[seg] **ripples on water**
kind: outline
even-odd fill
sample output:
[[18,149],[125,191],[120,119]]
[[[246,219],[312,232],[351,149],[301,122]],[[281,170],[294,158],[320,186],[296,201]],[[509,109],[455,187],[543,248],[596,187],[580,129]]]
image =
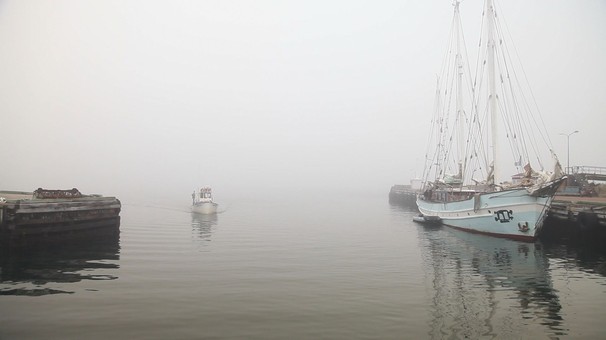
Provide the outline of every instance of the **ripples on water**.
[[470,234],[442,227],[425,227],[412,223],[413,209],[388,204],[385,196],[360,196],[339,200],[300,199],[255,201],[236,201],[219,214],[212,216],[191,215],[187,206],[176,208],[124,203],[120,234],[108,230],[66,241],[37,243],[28,247],[4,247],[0,252],[0,339],[42,338],[46,339],[165,338],[277,338],[379,338],[569,338],[602,336],[606,259],[601,251],[555,244],[523,243]]

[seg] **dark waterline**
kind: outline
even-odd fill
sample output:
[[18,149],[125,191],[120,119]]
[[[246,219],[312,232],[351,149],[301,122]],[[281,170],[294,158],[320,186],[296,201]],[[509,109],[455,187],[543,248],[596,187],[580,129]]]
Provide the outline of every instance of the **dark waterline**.
[[316,197],[229,202],[217,216],[192,215],[187,208],[124,203],[120,232],[85,235],[68,243],[0,250],[0,338],[88,339],[123,338],[165,339],[232,338],[323,338],[340,339],[363,338],[534,338],[538,337],[595,338],[603,335],[606,270],[606,257],[598,250],[553,243],[524,243],[470,234],[441,227],[424,227],[411,222],[415,210],[389,204],[384,196],[357,196],[340,199]]

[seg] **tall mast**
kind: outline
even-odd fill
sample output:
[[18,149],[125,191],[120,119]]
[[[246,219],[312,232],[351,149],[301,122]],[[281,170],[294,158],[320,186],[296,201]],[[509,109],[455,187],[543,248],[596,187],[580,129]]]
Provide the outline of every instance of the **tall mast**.
[[465,127],[463,113],[462,87],[463,79],[463,64],[461,52],[461,33],[459,8],[460,0],[456,0],[454,4],[455,8],[455,17],[456,51],[457,77],[456,115],[456,117],[458,124],[458,134],[457,138],[458,154],[458,175],[462,176],[462,168],[464,153],[465,152],[464,147]]
[[494,27],[495,13],[492,0],[486,0],[487,16],[487,59],[489,90],[489,105],[491,124],[492,145],[493,179],[494,183],[500,178],[498,175],[497,159],[498,151],[497,145],[498,137],[497,133],[498,129],[497,114],[496,81],[495,76],[495,48]]

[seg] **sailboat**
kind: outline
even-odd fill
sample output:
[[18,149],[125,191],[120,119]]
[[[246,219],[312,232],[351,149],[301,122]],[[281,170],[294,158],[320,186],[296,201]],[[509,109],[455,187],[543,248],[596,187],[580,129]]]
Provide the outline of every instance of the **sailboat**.
[[[520,240],[533,241],[538,237],[555,192],[563,179],[561,166],[550,145],[550,141],[532,100],[528,85],[524,86],[525,74],[516,69],[511,57],[516,51],[505,37],[505,31],[492,0],[485,1],[482,17],[483,26],[474,75],[470,71],[459,11],[460,0],[455,0],[450,39],[441,74],[438,78],[434,113],[428,142],[423,179],[423,187],[416,201],[418,209],[426,219],[439,219],[445,225],[467,231]],[[543,159],[546,155],[550,160],[550,166]]]

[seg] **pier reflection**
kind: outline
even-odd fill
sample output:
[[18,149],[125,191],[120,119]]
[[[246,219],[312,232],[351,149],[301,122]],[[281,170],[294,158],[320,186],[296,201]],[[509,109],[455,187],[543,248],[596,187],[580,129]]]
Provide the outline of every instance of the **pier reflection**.
[[543,247],[548,257],[553,260],[551,269],[557,268],[577,270],[586,273],[606,277],[606,248],[601,244],[585,244],[558,242],[549,242],[543,241]]
[[392,210],[397,210],[411,212],[418,212],[418,210],[415,199],[392,199],[390,198],[388,202]]
[[501,337],[510,338],[522,338],[528,336],[526,332],[534,330],[541,334],[550,334],[557,337],[566,334],[562,321],[560,301],[552,282],[548,259],[541,244],[525,243],[467,233],[449,228],[427,229],[420,227],[419,232],[422,245],[424,261],[430,270],[426,273],[426,279],[433,289],[432,306],[432,315],[429,334],[431,338],[442,338],[450,336],[457,338]]
[[211,235],[218,222],[218,214],[202,214],[192,213],[192,220],[191,224],[193,233],[201,239],[206,241],[210,241]]
[[119,227],[114,225],[95,229],[41,237],[30,237],[23,239],[1,240],[0,253],[0,295],[15,295],[38,296],[53,294],[70,294],[75,292],[73,284],[85,280],[112,280],[117,279],[115,273],[119,266],[118,262],[120,257],[119,232]]

